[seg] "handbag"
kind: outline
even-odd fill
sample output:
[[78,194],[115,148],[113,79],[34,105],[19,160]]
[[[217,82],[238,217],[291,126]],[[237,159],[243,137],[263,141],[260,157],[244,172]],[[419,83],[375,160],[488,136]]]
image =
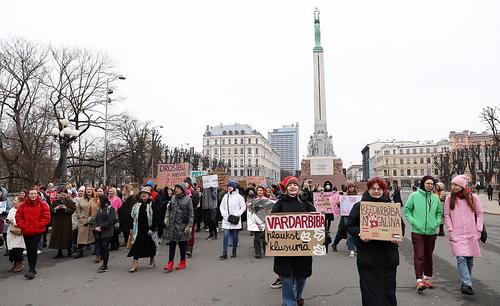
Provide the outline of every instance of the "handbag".
[[133,241],[133,233],[130,233],[128,238],[127,241],[127,246],[126,246],[129,251],[132,247]]
[[[481,232],[480,241],[484,243],[486,243],[487,237],[487,233],[486,228],[484,222],[483,223],[483,227]],[[475,212],[474,211],[475,218],[475,222],[477,226],[477,216]],[[473,198],[472,199],[473,201]]]
[[240,216],[233,215],[229,213],[229,195],[227,198],[227,206],[229,215],[228,218],[228,222],[234,225],[238,225],[240,220]]

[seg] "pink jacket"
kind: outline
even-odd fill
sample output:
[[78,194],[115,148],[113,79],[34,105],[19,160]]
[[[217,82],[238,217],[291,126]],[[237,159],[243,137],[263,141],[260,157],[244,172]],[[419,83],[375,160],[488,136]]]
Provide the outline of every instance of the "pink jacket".
[[114,197],[109,197],[109,199],[111,203],[111,205],[115,210],[117,212],[119,208],[120,208],[122,204],[122,200],[117,196],[112,196]]
[[[444,208],[445,216],[445,220],[449,233],[449,238],[453,256],[468,256],[481,257],[479,242],[483,225],[483,211],[479,197],[474,194],[472,196],[476,209],[476,213],[468,206],[466,199],[461,199],[457,198],[454,210],[450,210],[449,201],[450,203],[450,194],[446,198]],[[475,219],[475,215],[477,215],[477,222]]]

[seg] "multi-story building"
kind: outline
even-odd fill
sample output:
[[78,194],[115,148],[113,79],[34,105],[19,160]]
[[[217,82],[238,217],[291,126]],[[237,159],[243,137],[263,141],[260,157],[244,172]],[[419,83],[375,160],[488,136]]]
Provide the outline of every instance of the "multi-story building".
[[375,156],[379,153],[382,146],[391,142],[387,141],[384,142],[379,140],[379,141],[374,142],[366,145],[361,151],[362,155],[362,163],[363,181],[366,181],[375,176]]
[[221,160],[229,167],[230,176],[237,180],[247,176],[263,176],[274,182],[280,180],[280,156],[272,147],[268,140],[250,126],[245,124],[221,125],[212,127],[208,126],[203,136],[203,151],[204,155]]
[[351,165],[346,171],[346,176],[347,180],[356,181],[354,182],[359,182],[363,180],[363,166],[361,165]]
[[375,156],[375,175],[386,178],[392,186],[409,187],[418,186],[420,179],[425,175],[439,176],[439,172],[434,163],[434,157],[437,153],[449,150],[450,146],[450,142],[446,139],[438,142],[437,143],[431,140],[423,141],[393,141],[382,146],[380,150]]
[[273,131],[268,133],[268,139],[272,147],[280,156],[280,170],[286,171],[290,173],[289,175],[296,175],[296,173],[299,169],[299,126],[298,122],[294,125],[286,125],[281,128],[273,129]]

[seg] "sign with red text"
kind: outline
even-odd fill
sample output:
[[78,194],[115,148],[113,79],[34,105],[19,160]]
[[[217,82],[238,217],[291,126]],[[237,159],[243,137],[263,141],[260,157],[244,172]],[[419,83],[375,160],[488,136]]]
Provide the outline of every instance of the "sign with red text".
[[360,235],[361,239],[392,241],[394,240],[398,241],[402,241],[402,235],[400,205],[399,203],[381,202],[368,202],[362,201],[360,205]]
[[313,192],[313,198],[314,206],[318,212],[334,214],[335,216],[339,216],[340,212],[338,204],[339,200],[339,195],[334,192]]
[[362,196],[360,195],[348,195],[346,196],[340,196],[340,215],[343,216],[349,216],[350,212],[351,211],[354,204],[361,201]]
[[189,176],[190,172],[189,171],[189,163],[179,163],[175,164],[159,164],[158,167],[157,186],[162,189],[166,186],[172,188],[179,183],[183,183],[185,178]]
[[266,247],[265,256],[322,256],[326,254],[326,248],[324,244],[325,238],[325,216],[321,213],[289,213],[287,214],[272,214],[266,216],[266,222],[265,237]]

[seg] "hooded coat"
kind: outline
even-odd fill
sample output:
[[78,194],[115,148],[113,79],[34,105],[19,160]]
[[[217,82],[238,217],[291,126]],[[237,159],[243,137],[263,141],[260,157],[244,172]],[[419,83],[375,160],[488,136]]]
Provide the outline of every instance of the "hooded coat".
[[[54,249],[67,249],[71,248],[72,244],[72,215],[76,209],[73,201],[66,199],[60,199],[56,200],[50,205],[51,209],[52,217],[52,228],[49,245],[49,248]],[[67,207],[64,209],[57,209],[55,208],[60,205],[64,205]]]
[[[240,195],[237,189],[230,193],[229,192],[225,194],[221,202],[220,209],[221,214],[223,219],[222,222],[222,229],[242,229],[242,219],[241,217],[246,210],[246,206],[244,198]],[[229,215],[239,216],[240,218],[238,224],[233,224],[228,221]]]
[[185,235],[184,230],[188,227],[192,227],[194,222],[194,212],[191,198],[185,194],[183,194],[180,196],[175,195],[171,198],[170,202],[167,207],[164,221],[166,226],[165,231],[166,240],[171,241],[187,241],[191,239],[191,235]]
[[409,196],[404,208],[404,215],[412,227],[411,232],[422,235],[434,235],[441,222],[443,213],[443,208],[438,197],[430,191],[425,191],[419,188]]
[[35,200],[31,200],[28,196],[25,200],[19,207],[16,213],[16,219],[17,227],[21,229],[23,236],[32,236],[44,233],[46,229],[46,226],[50,223],[51,219],[50,210],[48,205],[44,200],[43,202],[38,195]]

